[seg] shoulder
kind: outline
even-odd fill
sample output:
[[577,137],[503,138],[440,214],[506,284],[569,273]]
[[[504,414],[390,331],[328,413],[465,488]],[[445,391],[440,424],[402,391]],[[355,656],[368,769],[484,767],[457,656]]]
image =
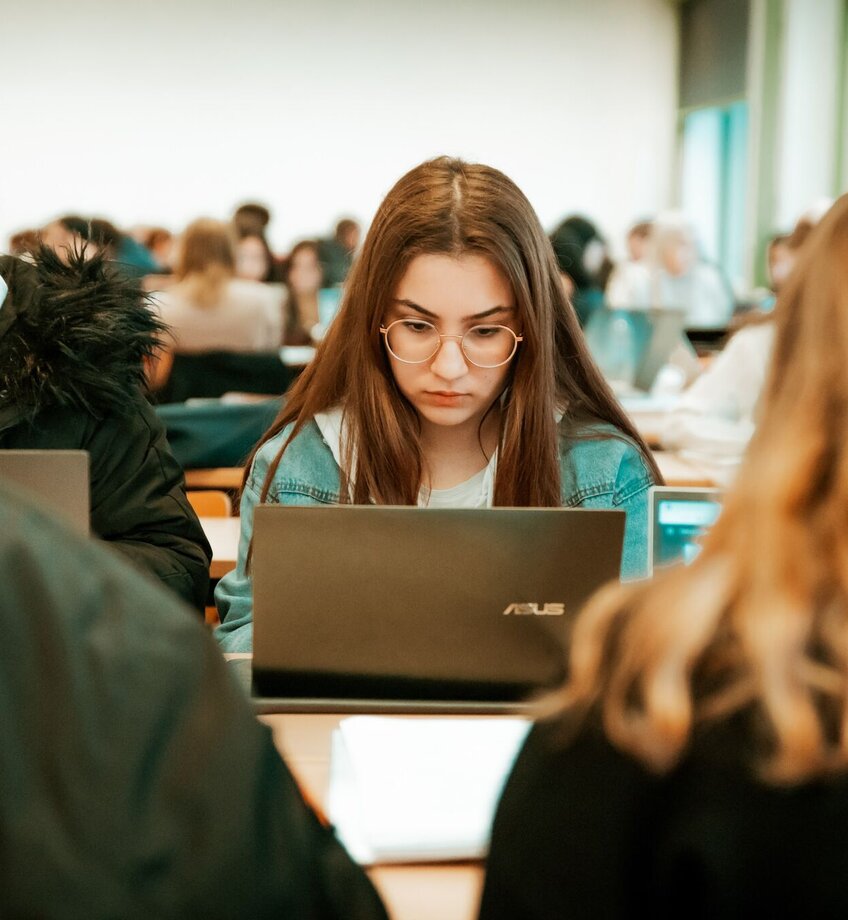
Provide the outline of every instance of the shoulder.
[[775,325],[773,321],[766,321],[746,326],[735,333],[728,343],[725,351],[736,351],[762,355],[764,357],[770,354],[774,342],[775,332]]
[[622,504],[635,494],[653,484],[653,478],[640,449],[632,439],[611,424],[598,421],[572,425],[560,431],[560,462],[562,497],[564,506],[579,505],[585,500],[607,494],[612,495],[613,504]]
[[[286,448],[282,458],[275,472],[268,494],[268,500],[291,504],[299,496],[326,503],[339,503],[340,472],[331,450],[325,441],[314,420],[310,420]],[[293,425],[288,425],[278,434],[264,443],[254,458],[247,484],[248,488],[259,494],[271,465],[290,436]]]
[[275,305],[280,300],[274,290],[259,282],[235,278],[228,283],[228,298],[244,305],[249,305],[255,308],[260,309]]

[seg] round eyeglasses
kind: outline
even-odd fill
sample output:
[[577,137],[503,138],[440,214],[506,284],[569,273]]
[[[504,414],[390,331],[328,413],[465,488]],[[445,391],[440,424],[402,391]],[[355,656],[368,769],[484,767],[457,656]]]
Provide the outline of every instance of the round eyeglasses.
[[523,338],[508,327],[499,324],[473,326],[462,335],[440,334],[433,324],[423,320],[399,319],[380,329],[390,354],[400,362],[410,364],[424,363],[434,358],[440,348],[444,338],[458,339],[463,355],[474,365],[481,368],[496,368],[511,360]]

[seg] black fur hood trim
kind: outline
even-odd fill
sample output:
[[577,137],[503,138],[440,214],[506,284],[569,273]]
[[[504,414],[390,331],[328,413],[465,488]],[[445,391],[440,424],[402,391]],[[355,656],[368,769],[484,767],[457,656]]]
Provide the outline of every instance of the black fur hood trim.
[[123,414],[132,410],[131,405],[144,381],[143,360],[155,351],[158,338],[165,328],[148,306],[148,298],[134,283],[114,274],[101,257],[86,258],[85,252],[72,254],[67,265],[51,250],[42,246],[31,263],[10,257],[0,257],[0,274],[10,289],[0,309],[0,408],[13,408],[24,418],[32,419],[44,408],[62,406],[82,409],[97,417],[110,413]]

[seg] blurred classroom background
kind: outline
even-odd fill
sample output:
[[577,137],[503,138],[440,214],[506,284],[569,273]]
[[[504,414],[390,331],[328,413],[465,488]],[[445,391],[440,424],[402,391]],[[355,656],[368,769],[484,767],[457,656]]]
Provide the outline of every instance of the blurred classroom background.
[[5,167],[0,176],[0,239],[68,214],[104,217],[121,229],[161,227],[177,233],[198,216],[227,218],[241,201],[262,201],[273,214],[267,240],[283,256],[300,239],[329,235],[339,218],[350,215],[366,227],[382,195],[399,175],[426,157],[447,153],[495,165],[517,181],[551,231],[568,214],[585,215],[601,230],[614,258],[624,258],[628,227],[672,207],[694,222],[703,257],[718,264],[740,300],[766,281],[765,246],[774,233],[789,231],[806,210],[846,189],[846,4],[841,0],[543,0],[414,4],[379,0],[370,3],[180,0],[167,6],[86,0],[68,4],[31,0],[5,10],[0,71],[4,92]]

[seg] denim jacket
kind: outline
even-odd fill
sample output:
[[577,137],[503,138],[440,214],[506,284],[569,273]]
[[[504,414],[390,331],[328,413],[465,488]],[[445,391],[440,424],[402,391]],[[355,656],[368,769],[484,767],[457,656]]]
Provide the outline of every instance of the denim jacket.
[[[563,507],[625,510],[626,516],[621,574],[626,579],[644,576],[647,568],[648,489],[652,484],[652,477],[636,445],[609,425],[598,423],[586,427],[577,438],[562,438],[560,447],[561,494]],[[245,564],[253,527],[253,514],[270,464],[291,430],[287,428],[263,445],[256,455],[241,500],[241,534],[236,568],[223,577],[216,588],[215,597],[222,625],[216,630],[216,637],[225,652],[250,652],[252,648],[252,583]],[[266,501],[290,505],[337,504],[340,500],[340,471],[332,450],[314,421],[308,423],[287,449],[278,467]]]

